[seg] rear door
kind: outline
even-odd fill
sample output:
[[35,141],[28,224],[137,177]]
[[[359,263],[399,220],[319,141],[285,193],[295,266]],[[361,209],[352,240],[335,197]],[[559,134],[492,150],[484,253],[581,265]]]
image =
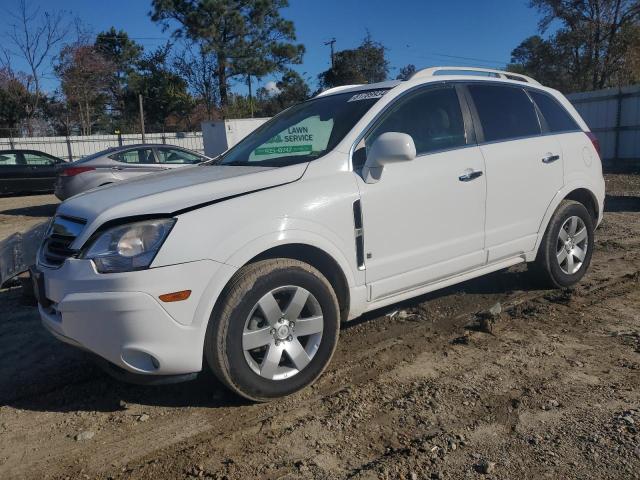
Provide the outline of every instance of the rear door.
[[486,163],[487,190],[486,213],[486,245],[489,263],[531,251],[534,247],[542,220],[551,201],[563,184],[563,163],[561,146],[555,136],[543,135],[540,117],[533,101],[523,88],[515,85],[480,82],[467,84],[469,96],[472,100],[472,107],[480,148]]
[[0,193],[15,193],[24,191],[28,191],[30,178],[29,171],[20,152],[8,150],[0,152]]
[[114,177],[119,180],[133,178],[162,170],[162,166],[157,164],[154,152],[152,147],[138,147],[118,152],[111,155],[108,157],[117,162],[112,168]]

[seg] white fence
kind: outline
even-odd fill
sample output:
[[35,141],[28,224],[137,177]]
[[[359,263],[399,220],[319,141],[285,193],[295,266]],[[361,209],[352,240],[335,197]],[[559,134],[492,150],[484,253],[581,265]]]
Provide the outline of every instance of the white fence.
[[571,94],[567,96],[572,103],[598,138],[600,142],[604,163],[611,167],[640,167],[640,85],[634,86]]
[[[0,138],[0,149],[29,149],[42,151],[67,160],[72,161],[110,147],[143,143],[141,134],[124,134],[122,135],[104,135],[55,137]],[[203,153],[204,149],[202,132],[179,132],[177,133],[153,133],[145,134],[145,143],[152,143],[174,145],[179,146]]]

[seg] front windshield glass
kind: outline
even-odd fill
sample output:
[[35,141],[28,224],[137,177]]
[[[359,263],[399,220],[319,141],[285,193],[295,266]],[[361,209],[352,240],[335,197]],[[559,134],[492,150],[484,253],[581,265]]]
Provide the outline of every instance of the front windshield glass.
[[333,149],[363,116],[388,90],[384,89],[377,89],[337,94],[313,99],[294,106],[277,115],[224,154],[216,164],[221,165],[264,166],[285,166],[317,159]]

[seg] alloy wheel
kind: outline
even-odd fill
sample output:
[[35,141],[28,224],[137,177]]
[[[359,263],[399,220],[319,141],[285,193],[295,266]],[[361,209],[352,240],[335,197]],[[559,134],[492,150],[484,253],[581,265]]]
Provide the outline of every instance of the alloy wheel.
[[583,220],[578,216],[570,216],[563,224],[559,231],[556,247],[556,258],[561,269],[565,274],[572,275],[576,273],[581,267],[586,256],[588,247],[588,233],[587,228]]
[[324,323],[322,312],[319,302],[311,292],[299,286],[284,286],[272,290],[263,296],[254,307],[246,320],[243,332],[242,346],[247,363],[254,372],[264,378],[272,380],[281,380],[290,378],[304,369],[311,361],[317,352],[321,342]]

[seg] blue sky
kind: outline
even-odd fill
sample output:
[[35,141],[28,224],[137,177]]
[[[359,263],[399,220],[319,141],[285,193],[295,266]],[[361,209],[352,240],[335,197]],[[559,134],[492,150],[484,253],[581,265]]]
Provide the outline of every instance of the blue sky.
[[[526,37],[536,33],[538,17],[535,11],[528,7],[528,0],[457,0],[439,1],[416,0],[290,0],[290,7],[282,11],[283,16],[294,21],[298,39],[307,49],[303,64],[295,67],[315,86],[316,75],[329,67],[329,48],[322,43],[335,36],[337,50],[356,47],[369,30],[373,38],[386,46],[391,68],[390,77],[394,77],[402,66],[412,63],[419,67],[438,65],[470,65],[494,68],[503,66],[510,60],[510,52]],[[170,34],[149,19],[150,0],[30,0],[31,5],[42,4],[42,8],[67,10],[74,14],[96,33],[112,26],[125,30],[148,50],[163,44]],[[9,16],[3,12],[0,18],[0,36],[8,29]],[[50,71],[44,86],[49,90],[56,89],[57,83]],[[18,0],[1,0],[0,10],[13,9]],[[244,91],[244,86],[236,85],[233,90]],[[24,67],[17,61],[15,67]],[[272,79],[264,78],[262,84]]]

